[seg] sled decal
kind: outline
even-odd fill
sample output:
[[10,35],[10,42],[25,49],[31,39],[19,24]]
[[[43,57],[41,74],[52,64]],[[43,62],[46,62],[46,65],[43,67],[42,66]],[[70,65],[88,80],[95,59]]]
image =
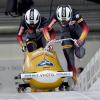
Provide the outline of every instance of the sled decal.
[[54,66],[52,63],[47,60],[44,60],[40,62],[37,66]]

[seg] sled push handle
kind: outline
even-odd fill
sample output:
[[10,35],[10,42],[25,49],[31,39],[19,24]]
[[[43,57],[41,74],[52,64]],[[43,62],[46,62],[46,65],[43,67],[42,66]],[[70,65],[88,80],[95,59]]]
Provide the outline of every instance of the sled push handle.
[[[45,47],[44,50],[49,50],[47,49],[55,43],[60,43],[58,42],[62,43],[63,41],[67,41],[71,40],[71,41],[75,42],[75,40],[71,38],[67,38],[65,39],[53,40],[49,41]],[[65,48],[70,48],[74,46],[72,45],[66,45],[62,46],[63,50]]]

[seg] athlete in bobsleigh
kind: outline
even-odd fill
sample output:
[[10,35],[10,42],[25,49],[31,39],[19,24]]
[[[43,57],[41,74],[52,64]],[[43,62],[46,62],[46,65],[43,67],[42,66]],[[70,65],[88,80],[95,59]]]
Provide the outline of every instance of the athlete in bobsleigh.
[[[45,46],[45,42],[46,42],[44,37],[43,34],[42,34],[36,31],[41,31],[44,26],[46,25],[47,21],[48,20],[44,17],[40,16],[40,14],[38,10],[33,8],[34,9],[30,9],[26,12],[25,16],[23,16],[19,29],[17,37],[18,44],[19,43],[22,50],[24,52],[26,51],[26,47],[30,53],[31,52],[34,50],[35,50],[40,47],[44,47]],[[51,31],[50,29],[49,33],[54,35],[51,35],[51,36],[52,40],[55,36],[55,34],[52,29]],[[26,44],[24,45],[23,39],[23,35],[26,34],[25,39]]]
[[67,61],[68,65],[68,67],[69,71],[73,71],[74,76],[73,77],[74,80],[77,80],[76,75],[77,77],[76,67],[75,69],[74,52],[75,54],[78,58],[82,58],[85,54],[85,50],[84,45],[87,38],[87,37],[89,30],[87,23],[85,21],[80,13],[75,9],[74,9],[69,5],[60,5],[62,6],[58,6],[55,13],[51,18],[50,22],[48,24],[44,29],[45,33],[47,32],[48,35],[48,31],[50,31],[57,22],[61,27],[61,39],[70,38],[74,39],[74,43],[73,41],[65,41],[61,44],[64,45],[69,44],[73,45],[73,47],[68,49],[64,49],[63,51]]

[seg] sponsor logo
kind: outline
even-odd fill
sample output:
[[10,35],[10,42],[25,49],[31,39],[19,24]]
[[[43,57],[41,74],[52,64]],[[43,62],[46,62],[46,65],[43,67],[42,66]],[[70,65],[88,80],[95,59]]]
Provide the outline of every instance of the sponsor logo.
[[73,76],[73,72],[61,72],[47,71],[42,71],[44,72],[32,73],[27,73],[21,74],[21,78],[39,78],[39,77],[44,79],[45,78],[54,78],[67,77],[72,77]]
[[53,64],[47,60],[44,60],[40,62],[37,66],[53,66]]

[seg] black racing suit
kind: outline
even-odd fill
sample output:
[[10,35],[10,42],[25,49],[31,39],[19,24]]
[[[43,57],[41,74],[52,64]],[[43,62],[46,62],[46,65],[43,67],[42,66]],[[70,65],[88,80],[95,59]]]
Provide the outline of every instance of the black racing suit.
[[[54,15],[51,19],[48,25],[49,26],[44,27],[46,28],[44,29],[51,30],[54,25],[58,22],[60,24],[61,28],[61,38],[68,38],[77,39],[77,40],[79,39],[83,41],[83,43],[79,46],[82,47],[82,44],[83,46],[85,39],[86,41],[88,30],[89,30],[87,25],[83,19],[82,17],[77,10],[73,9],[72,10],[72,17],[70,21],[65,23],[60,22],[57,18],[55,14]],[[62,50],[64,51],[64,54],[66,58],[68,65],[68,69],[71,70],[76,70],[74,69],[75,67],[75,61],[74,54],[74,50],[79,50],[80,48],[77,49],[74,45],[75,44],[71,41],[66,41],[61,44],[63,45],[71,44],[74,46],[71,48]],[[80,57],[78,58],[81,58],[81,55],[76,55]]]

